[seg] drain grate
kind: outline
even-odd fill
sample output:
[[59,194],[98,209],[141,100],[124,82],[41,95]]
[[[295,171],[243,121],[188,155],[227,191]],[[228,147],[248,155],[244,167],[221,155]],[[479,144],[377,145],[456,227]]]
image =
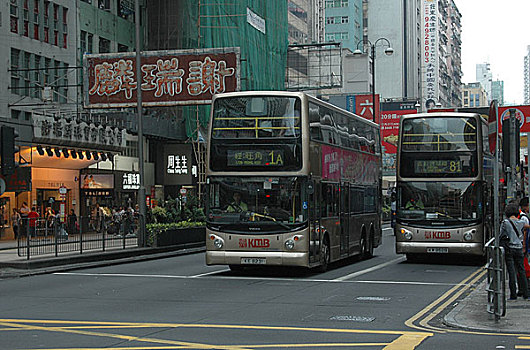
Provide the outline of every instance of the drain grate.
[[366,323],[371,322],[375,320],[375,317],[358,316],[348,315],[337,315],[339,316],[334,316],[330,317],[330,320],[337,321],[341,321],[360,322],[364,322]]

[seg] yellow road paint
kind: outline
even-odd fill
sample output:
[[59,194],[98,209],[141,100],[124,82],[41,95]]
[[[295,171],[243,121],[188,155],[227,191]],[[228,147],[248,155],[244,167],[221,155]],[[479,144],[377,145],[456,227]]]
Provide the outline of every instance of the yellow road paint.
[[[433,302],[405,322],[405,325],[408,327],[424,331],[430,331],[431,329],[423,327],[417,326],[413,323],[432,310],[434,307],[447,298],[452,294],[459,288],[467,286],[467,282],[472,279],[483,271],[483,267],[481,267],[463,280],[458,284],[453,287]],[[440,332],[445,332],[444,330]]]
[[[0,319],[0,326],[13,328],[18,330],[60,332],[87,336],[104,337],[129,341],[157,344],[167,344],[173,346],[153,346],[105,348],[105,350],[113,349],[120,350],[151,349],[166,349],[170,348],[177,349],[191,348],[198,349],[216,349],[241,350],[263,348],[304,348],[311,347],[315,348],[334,347],[371,347],[378,346],[393,350],[408,349],[413,349],[425,339],[434,334],[430,332],[406,332],[400,331],[322,328],[267,326],[223,325],[195,324],[165,323],[140,323],[73,321],[15,319]],[[113,328],[117,329],[130,328],[193,328],[249,330],[313,332],[339,333],[346,334],[399,335],[397,339],[392,342],[354,343],[339,342],[335,343],[266,344],[240,345],[217,345],[168,340],[108,333],[85,330],[88,329],[106,329]],[[60,348],[47,350],[97,350],[92,348]],[[48,324],[54,326],[41,326]]]
[[431,335],[408,334],[404,334],[383,349],[386,350],[405,350],[414,349],[422,343],[426,338]]

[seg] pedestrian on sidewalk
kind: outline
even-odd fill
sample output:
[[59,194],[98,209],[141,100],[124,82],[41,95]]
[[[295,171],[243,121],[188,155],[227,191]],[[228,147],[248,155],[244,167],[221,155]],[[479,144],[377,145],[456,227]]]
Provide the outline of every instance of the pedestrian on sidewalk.
[[21,222],[21,216],[17,209],[15,208],[13,208],[12,221],[12,225],[15,239],[18,239]]
[[503,220],[500,227],[500,232],[499,236],[500,240],[507,239],[508,241],[505,247],[505,258],[508,274],[510,294],[510,300],[517,300],[517,284],[522,292],[523,299],[527,300],[529,298],[527,281],[525,277],[524,262],[524,257],[522,239],[523,234],[522,230],[524,226],[525,222],[517,219],[519,212],[519,206],[513,202],[506,205],[505,210],[506,219]]
[[[529,197],[524,197],[520,200],[519,204],[521,212],[520,217],[521,220],[526,221],[523,230],[523,240],[522,238],[524,257],[528,258],[530,252],[529,241],[530,221],[529,217],[530,207]],[[527,283],[530,290],[530,283],[530,278],[527,278]],[[523,294],[521,290],[519,290],[517,295],[520,296]],[[529,294],[530,296],[530,291],[529,289]]]
[[36,208],[34,207],[32,207],[30,212],[28,213],[29,227],[29,238],[36,238],[36,232],[37,222],[37,218],[39,218],[39,214],[36,212]]
[[28,215],[30,211],[27,202],[24,201],[19,211],[21,216],[21,228],[20,233],[22,236],[26,236],[28,232]]

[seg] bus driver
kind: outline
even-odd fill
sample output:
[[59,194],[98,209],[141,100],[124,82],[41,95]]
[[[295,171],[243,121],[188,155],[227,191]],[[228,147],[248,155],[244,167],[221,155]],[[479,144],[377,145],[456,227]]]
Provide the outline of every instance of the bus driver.
[[248,211],[248,205],[244,202],[241,201],[241,194],[238,192],[234,192],[233,197],[233,202],[229,204],[227,208],[227,212],[241,212]]

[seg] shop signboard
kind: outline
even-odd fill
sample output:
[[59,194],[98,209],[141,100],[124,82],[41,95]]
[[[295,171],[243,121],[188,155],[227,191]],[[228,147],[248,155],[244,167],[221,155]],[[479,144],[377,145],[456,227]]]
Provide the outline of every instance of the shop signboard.
[[114,174],[86,174],[82,176],[81,189],[85,190],[102,189],[114,189]]
[[380,95],[375,93],[375,112],[374,109],[374,105],[372,101],[372,94],[360,94],[358,95],[348,95],[346,98],[346,104],[347,110],[360,116],[371,121],[374,121],[374,112],[375,114],[375,122],[379,125],[380,119]]
[[125,172],[122,176],[121,181],[122,179],[122,189],[125,190],[138,190],[140,187],[140,174],[135,172]]
[[[189,50],[157,51],[142,52],[141,62],[142,82],[141,80],[142,102],[143,106],[162,106],[200,104],[210,103],[213,95],[217,93],[238,91],[240,83],[240,49],[236,47],[197,49]],[[136,62],[134,53],[88,54],[83,57],[84,65],[85,108],[103,108],[132,107],[136,106],[137,96]]]
[[194,161],[192,145],[190,144],[169,144],[164,147],[164,159],[162,163],[164,164],[163,172],[164,176],[164,185],[191,185],[196,182],[197,176],[197,166]]
[[0,176],[0,177],[4,179],[6,185],[5,192],[22,192],[31,191],[32,187],[31,186],[31,167],[16,167],[13,175],[7,176]]
[[125,136],[127,131],[121,128],[101,125],[89,124],[83,121],[69,120],[62,118],[56,119],[50,116],[36,115],[32,115],[33,125],[33,141],[51,144],[57,144],[66,146],[94,148],[109,150],[120,150],[126,146]]

